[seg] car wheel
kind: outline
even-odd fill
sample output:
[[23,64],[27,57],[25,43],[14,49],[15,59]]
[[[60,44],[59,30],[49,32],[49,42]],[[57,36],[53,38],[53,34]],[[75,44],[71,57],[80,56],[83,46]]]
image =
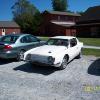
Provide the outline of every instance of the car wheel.
[[24,57],[24,52],[26,51],[22,50],[18,53],[17,59],[18,61],[22,61]]
[[68,62],[68,58],[69,57],[65,56],[62,61],[62,63],[60,67],[61,70],[65,69],[67,66]]

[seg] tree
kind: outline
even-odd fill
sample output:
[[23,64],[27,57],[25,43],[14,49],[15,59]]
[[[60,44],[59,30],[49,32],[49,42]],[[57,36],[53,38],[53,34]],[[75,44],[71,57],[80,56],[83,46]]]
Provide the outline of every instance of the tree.
[[[27,33],[35,33],[38,29],[38,27],[41,22],[41,18],[40,13],[33,4],[32,5],[29,1],[25,0],[19,0],[12,6],[11,10],[12,9],[13,16],[13,20],[20,25],[22,32]],[[36,16],[38,17],[35,17]]]
[[67,0],[52,0],[52,6],[54,11],[66,11],[68,7],[68,3]]
[[78,14],[83,15],[85,13],[82,11],[77,11]]

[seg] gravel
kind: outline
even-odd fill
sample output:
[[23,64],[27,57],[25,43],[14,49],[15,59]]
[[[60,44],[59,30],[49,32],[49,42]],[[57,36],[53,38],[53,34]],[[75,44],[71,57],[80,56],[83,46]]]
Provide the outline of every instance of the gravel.
[[98,57],[99,58],[92,56],[84,56],[80,59],[75,59],[71,62],[68,64],[67,68],[63,70],[59,70],[56,68],[50,67],[36,66],[32,66],[31,64],[23,62],[24,61],[18,62],[17,62],[13,60],[10,61],[0,60],[0,100],[100,100],[100,58]]

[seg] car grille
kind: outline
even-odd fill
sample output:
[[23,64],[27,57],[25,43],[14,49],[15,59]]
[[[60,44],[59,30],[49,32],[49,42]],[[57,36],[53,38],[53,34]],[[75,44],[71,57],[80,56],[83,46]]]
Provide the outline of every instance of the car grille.
[[44,62],[42,63],[48,62],[48,56],[38,55],[34,55],[36,54],[32,55],[31,53],[31,58],[33,61]]

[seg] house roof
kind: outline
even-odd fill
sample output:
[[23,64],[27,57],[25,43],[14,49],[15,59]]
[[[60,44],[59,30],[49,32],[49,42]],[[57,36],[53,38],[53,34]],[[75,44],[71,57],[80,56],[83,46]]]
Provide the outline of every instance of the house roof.
[[55,36],[50,38],[59,39],[71,39],[76,37],[73,36]]
[[20,27],[16,22],[12,21],[0,21],[0,27],[9,28],[7,27],[18,28]]
[[88,8],[85,12],[79,19],[79,21],[83,21],[96,20],[100,20],[100,6],[96,6]]
[[87,23],[85,24],[78,24],[74,25],[77,27],[78,26],[95,26],[99,25],[100,27],[100,23]]
[[81,15],[77,13],[67,12],[55,11],[44,11],[44,14],[46,12],[47,13],[60,15],[64,15],[75,16],[81,16]]
[[51,20],[51,24],[52,23],[60,25],[75,25],[75,22],[70,22],[72,21],[67,22],[63,21],[59,21]]
[[52,21],[50,22],[56,25],[67,27],[70,27],[75,25],[75,23],[74,22],[70,22],[58,21]]

